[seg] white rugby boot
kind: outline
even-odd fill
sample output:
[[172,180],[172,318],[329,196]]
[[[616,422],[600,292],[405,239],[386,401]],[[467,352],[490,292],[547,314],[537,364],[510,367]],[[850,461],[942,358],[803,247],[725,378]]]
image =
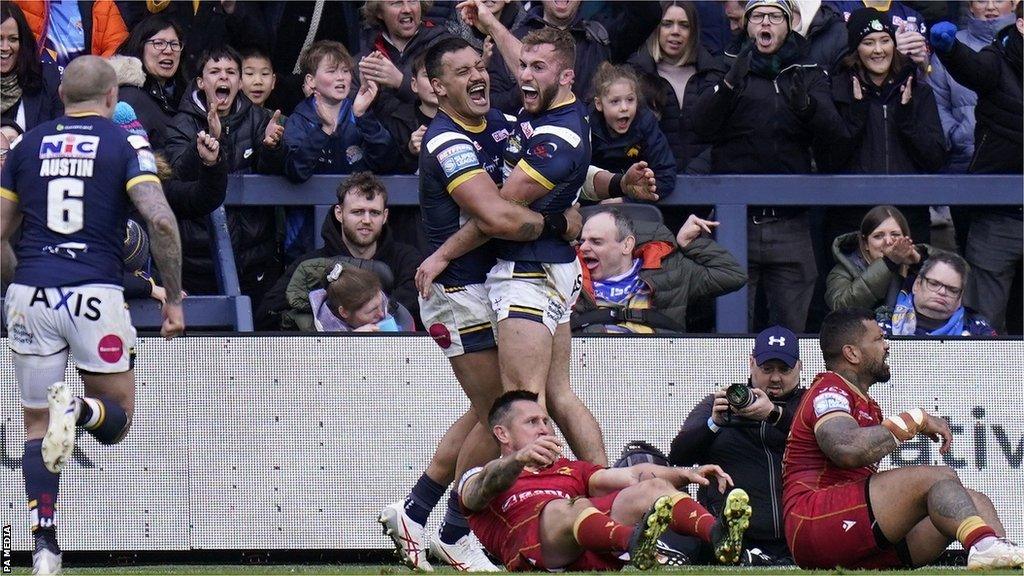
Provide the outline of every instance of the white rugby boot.
[[972,546],[969,552],[967,566],[968,570],[975,570],[1005,568],[1014,568],[1024,566],[1024,547],[1014,543],[1005,538],[997,538],[983,550],[979,550],[977,546]]
[[429,545],[430,552],[433,556],[460,571],[473,572],[502,572],[501,568],[492,563],[485,553],[481,544],[471,533],[460,538],[455,544],[445,544],[437,535],[431,539]]
[[432,573],[433,569],[427,558],[427,544],[424,534],[424,526],[414,521],[406,514],[403,500],[388,505],[381,512],[377,520],[383,527],[383,533],[391,538],[401,561],[412,569]]
[[48,393],[49,420],[47,430],[44,436],[41,449],[43,460],[46,468],[55,474],[59,474],[70,458],[74,448],[78,410],[77,402],[73,398],[67,385],[63,382],[58,382],[49,386]]

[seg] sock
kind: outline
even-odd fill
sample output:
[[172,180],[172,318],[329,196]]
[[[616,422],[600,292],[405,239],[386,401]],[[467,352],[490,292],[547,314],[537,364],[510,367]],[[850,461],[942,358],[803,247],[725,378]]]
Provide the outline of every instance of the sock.
[[410,518],[421,525],[425,524],[431,512],[443,495],[446,487],[437,483],[424,473],[418,480],[405,501],[405,511]]
[[708,511],[688,494],[681,492],[672,495],[672,516],[670,528],[675,533],[699,537],[703,542],[710,542],[715,519]]
[[961,542],[965,550],[969,550],[980,541],[988,537],[996,537],[996,534],[992,528],[987,525],[981,517],[975,515],[967,518],[962,521],[957,529],[956,534],[957,540]]
[[470,533],[470,528],[460,506],[457,492],[453,489],[450,494],[447,504],[446,512],[440,528],[440,539],[443,543],[451,545],[456,543],[460,539]]
[[584,549],[599,552],[622,552],[628,550],[633,528],[616,522],[609,516],[592,507],[583,511],[577,518],[573,526],[573,534],[578,544]]
[[127,414],[121,406],[109,399],[102,397],[96,398],[78,397],[80,409],[77,424],[82,427],[101,443],[106,445],[115,444],[121,440],[128,425],[129,419]]
[[41,451],[42,439],[25,441],[22,463],[22,470],[30,514],[31,530],[34,535],[42,531],[55,530],[55,509],[59,486],[59,474],[52,473],[45,467]]

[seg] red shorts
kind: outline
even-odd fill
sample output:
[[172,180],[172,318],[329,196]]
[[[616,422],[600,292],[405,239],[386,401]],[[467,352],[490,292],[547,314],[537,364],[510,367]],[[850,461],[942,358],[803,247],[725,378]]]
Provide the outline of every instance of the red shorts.
[[909,564],[909,554],[905,553],[906,543],[890,544],[875,526],[867,491],[870,478],[857,482],[834,486],[800,495],[786,516],[785,529],[787,542],[797,565],[803,568],[818,568],[879,569],[905,567]]
[[[516,533],[518,540],[514,545],[518,552],[514,557],[505,559],[505,569],[511,572],[524,571],[553,570],[544,565],[540,540],[540,513],[544,505],[557,498],[553,498],[538,505],[538,514],[525,525],[517,528]],[[559,571],[618,571],[626,564],[613,554],[584,551],[582,555],[570,564],[555,569]],[[609,514],[615,498],[618,494],[617,491],[603,496],[587,498],[601,513]]]

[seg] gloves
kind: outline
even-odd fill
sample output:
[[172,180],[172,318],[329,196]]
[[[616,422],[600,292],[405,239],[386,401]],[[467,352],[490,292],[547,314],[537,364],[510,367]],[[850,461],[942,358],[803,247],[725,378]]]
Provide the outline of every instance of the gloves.
[[745,83],[745,79],[749,71],[752,55],[751,50],[747,49],[739,54],[735,60],[732,66],[725,76],[724,81],[728,87],[735,91],[741,91]]
[[814,112],[814,102],[811,98],[805,82],[802,69],[798,68],[792,74],[791,84],[788,94],[788,102],[791,109],[800,119],[806,119],[812,116]]
[[930,34],[930,41],[932,45],[938,52],[945,53],[949,52],[953,47],[955,40],[955,36],[957,29],[955,25],[946,21],[935,24],[931,29]]

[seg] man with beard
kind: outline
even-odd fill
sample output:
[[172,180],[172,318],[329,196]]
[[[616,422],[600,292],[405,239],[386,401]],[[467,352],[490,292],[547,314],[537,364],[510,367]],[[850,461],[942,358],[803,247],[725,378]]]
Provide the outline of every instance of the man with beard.
[[410,311],[414,317],[418,317],[418,304],[414,281],[415,270],[421,259],[418,252],[411,246],[394,241],[385,226],[388,220],[387,191],[383,182],[370,172],[358,172],[343,179],[337,190],[338,202],[322,224],[321,231],[325,246],[302,255],[289,267],[267,294],[258,315],[271,319],[276,326],[280,327],[280,314],[289,309],[285,293],[291,278],[301,263],[310,259],[341,256],[380,261],[390,267],[394,280],[391,296]]
[[989,498],[962,485],[955,471],[947,466],[911,466],[878,472],[880,460],[920,433],[942,443],[940,453],[949,453],[952,436],[947,421],[916,407],[883,420],[879,405],[867,394],[871,384],[889,382],[888,343],[870,311],[862,309],[841,309],[826,316],[820,332],[820,344],[827,371],[818,375],[804,396],[794,418],[783,461],[783,492],[786,537],[796,563],[802,568],[890,569],[898,567],[923,566],[935,560],[955,538],[968,550],[968,569],[992,569],[1024,565],[1024,548],[1005,539],[1005,530]]

